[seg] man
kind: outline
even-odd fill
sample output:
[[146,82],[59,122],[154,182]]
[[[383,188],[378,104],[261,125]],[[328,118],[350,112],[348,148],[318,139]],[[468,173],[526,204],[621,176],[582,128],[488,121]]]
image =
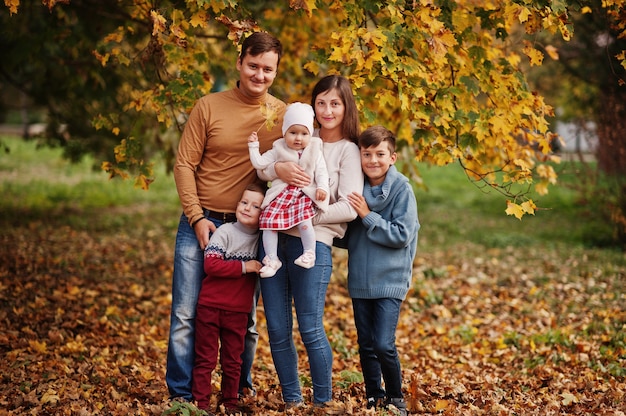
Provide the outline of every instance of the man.
[[[247,141],[250,132],[258,130],[261,149],[269,150],[274,140],[281,137],[281,125],[285,104],[267,92],[275,79],[282,52],[280,40],[264,32],[256,32],[244,40],[236,65],[239,76],[237,87],[230,90],[207,95],[198,100],[190,114],[180,141],[177,158],[174,168],[174,176],[183,210],[176,239],[172,291],[172,306],[167,361],[166,381],[171,399],[192,400],[192,373],[194,362],[195,317],[198,295],[204,275],[203,264],[203,251],[208,244],[212,232],[225,222],[234,222],[237,203],[246,186],[258,177],[249,160]],[[250,374],[258,338],[256,330],[256,299],[250,315],[249,326],[243,360],[240,384],[240,392],[247,388],[253,391]],[[267,124],[268,116],[262,109],[274,109],[278,117]]]

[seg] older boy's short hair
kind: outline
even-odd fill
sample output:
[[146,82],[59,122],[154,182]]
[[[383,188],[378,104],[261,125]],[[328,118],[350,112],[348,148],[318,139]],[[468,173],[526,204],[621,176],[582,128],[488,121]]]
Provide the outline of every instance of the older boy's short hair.
[[387,142],[390,153],[395,153],[396,149],[396,137],[391,131],[384,127],[380,125],[376,125],[368,128],[359,136],[358,144],[360,148],[368,148],[374,146],[378,146],[382,142]]

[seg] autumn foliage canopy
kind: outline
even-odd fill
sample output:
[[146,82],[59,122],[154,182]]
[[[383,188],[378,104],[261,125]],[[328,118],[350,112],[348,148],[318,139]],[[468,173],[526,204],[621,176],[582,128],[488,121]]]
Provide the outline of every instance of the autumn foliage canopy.
[[[252,31],[264,30],[275,34],[283,43],[285,52],[272,93],[285,101],[308,100],[312,84],[326,73],[341,73],[350,79],[358,102],[363,126],[382,124],[396,132],[404,145],[400,156],[405,173],[420,181],[412,161],[423,161],[436,165],[459,163],[473,181],[503,193],[508,198],[506,212],[519,218],[536,210],[531,194],[544,195],[557,178],[553,165],[559,158],[551,153],[551,144],[558,139],[550,130],[548,121],[555,111],[527,83],[524,68],[541,65],[544,59],[558,59],[558,48],[538,43],[536,35],[541,31],[568,40],[575,34],[569,14],[606,12],[611,29],[625,37],[624,0],[604,1],[597,9],[566,1],[476,1],[470,0],[358,1],[324,2],[312,0],[292,0],[288,2],[255,2],[188,0],[184,2],[161,1],[153,2],[133,1],[115,2],[119,26],[102,38],[92,54],[105,71],[118,71],[125,81],[115,91],[119,106],[115,112],[95,112],[93,125],[120,138],[113,159],[102,164],[111,176],[135,177],[138,185],[147,189],[153,177],[147,151],[156,147],[172,160],[178,135],[195,100],[212,90],[233,86],[232,70],[242,38]],[[52,13],[66,13],[81,0],[43,1]],[[20,14],[20,0],[3,0],[11,14]],[[617,58],[626,66],[624,50]]]

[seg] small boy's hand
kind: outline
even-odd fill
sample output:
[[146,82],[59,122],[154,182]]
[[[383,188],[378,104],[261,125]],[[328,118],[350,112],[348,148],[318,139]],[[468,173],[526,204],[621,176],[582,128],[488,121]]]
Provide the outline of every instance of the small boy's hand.
[[325,190],[318,188],[316,191],[316,200],[321,201],[323,201],[326,197],[327,194]]
[[258,136],[257,132],[252,132],[248,138],[248,142],[257,142],[258,140]]
[[350,204],[355,210],[361,219],[367,216],[371,212],[363,196],[355,192],[353,192],[347,196]]
[[248,273],[259,273],[259,272],[262,267],[262,263],[256,260],[250,260],[245,262],[245,266],[247,274]]

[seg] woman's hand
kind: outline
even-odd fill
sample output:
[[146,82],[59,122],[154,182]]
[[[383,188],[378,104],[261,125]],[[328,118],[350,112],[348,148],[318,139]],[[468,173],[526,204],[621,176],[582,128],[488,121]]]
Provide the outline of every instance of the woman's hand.
[[301,166],[294,162],[276,162],[274,168],[277,176],[284,182],[290,185],[296,186],[301,188],[306,186],[310,184],[311,180],[310,176],[305,172]]

